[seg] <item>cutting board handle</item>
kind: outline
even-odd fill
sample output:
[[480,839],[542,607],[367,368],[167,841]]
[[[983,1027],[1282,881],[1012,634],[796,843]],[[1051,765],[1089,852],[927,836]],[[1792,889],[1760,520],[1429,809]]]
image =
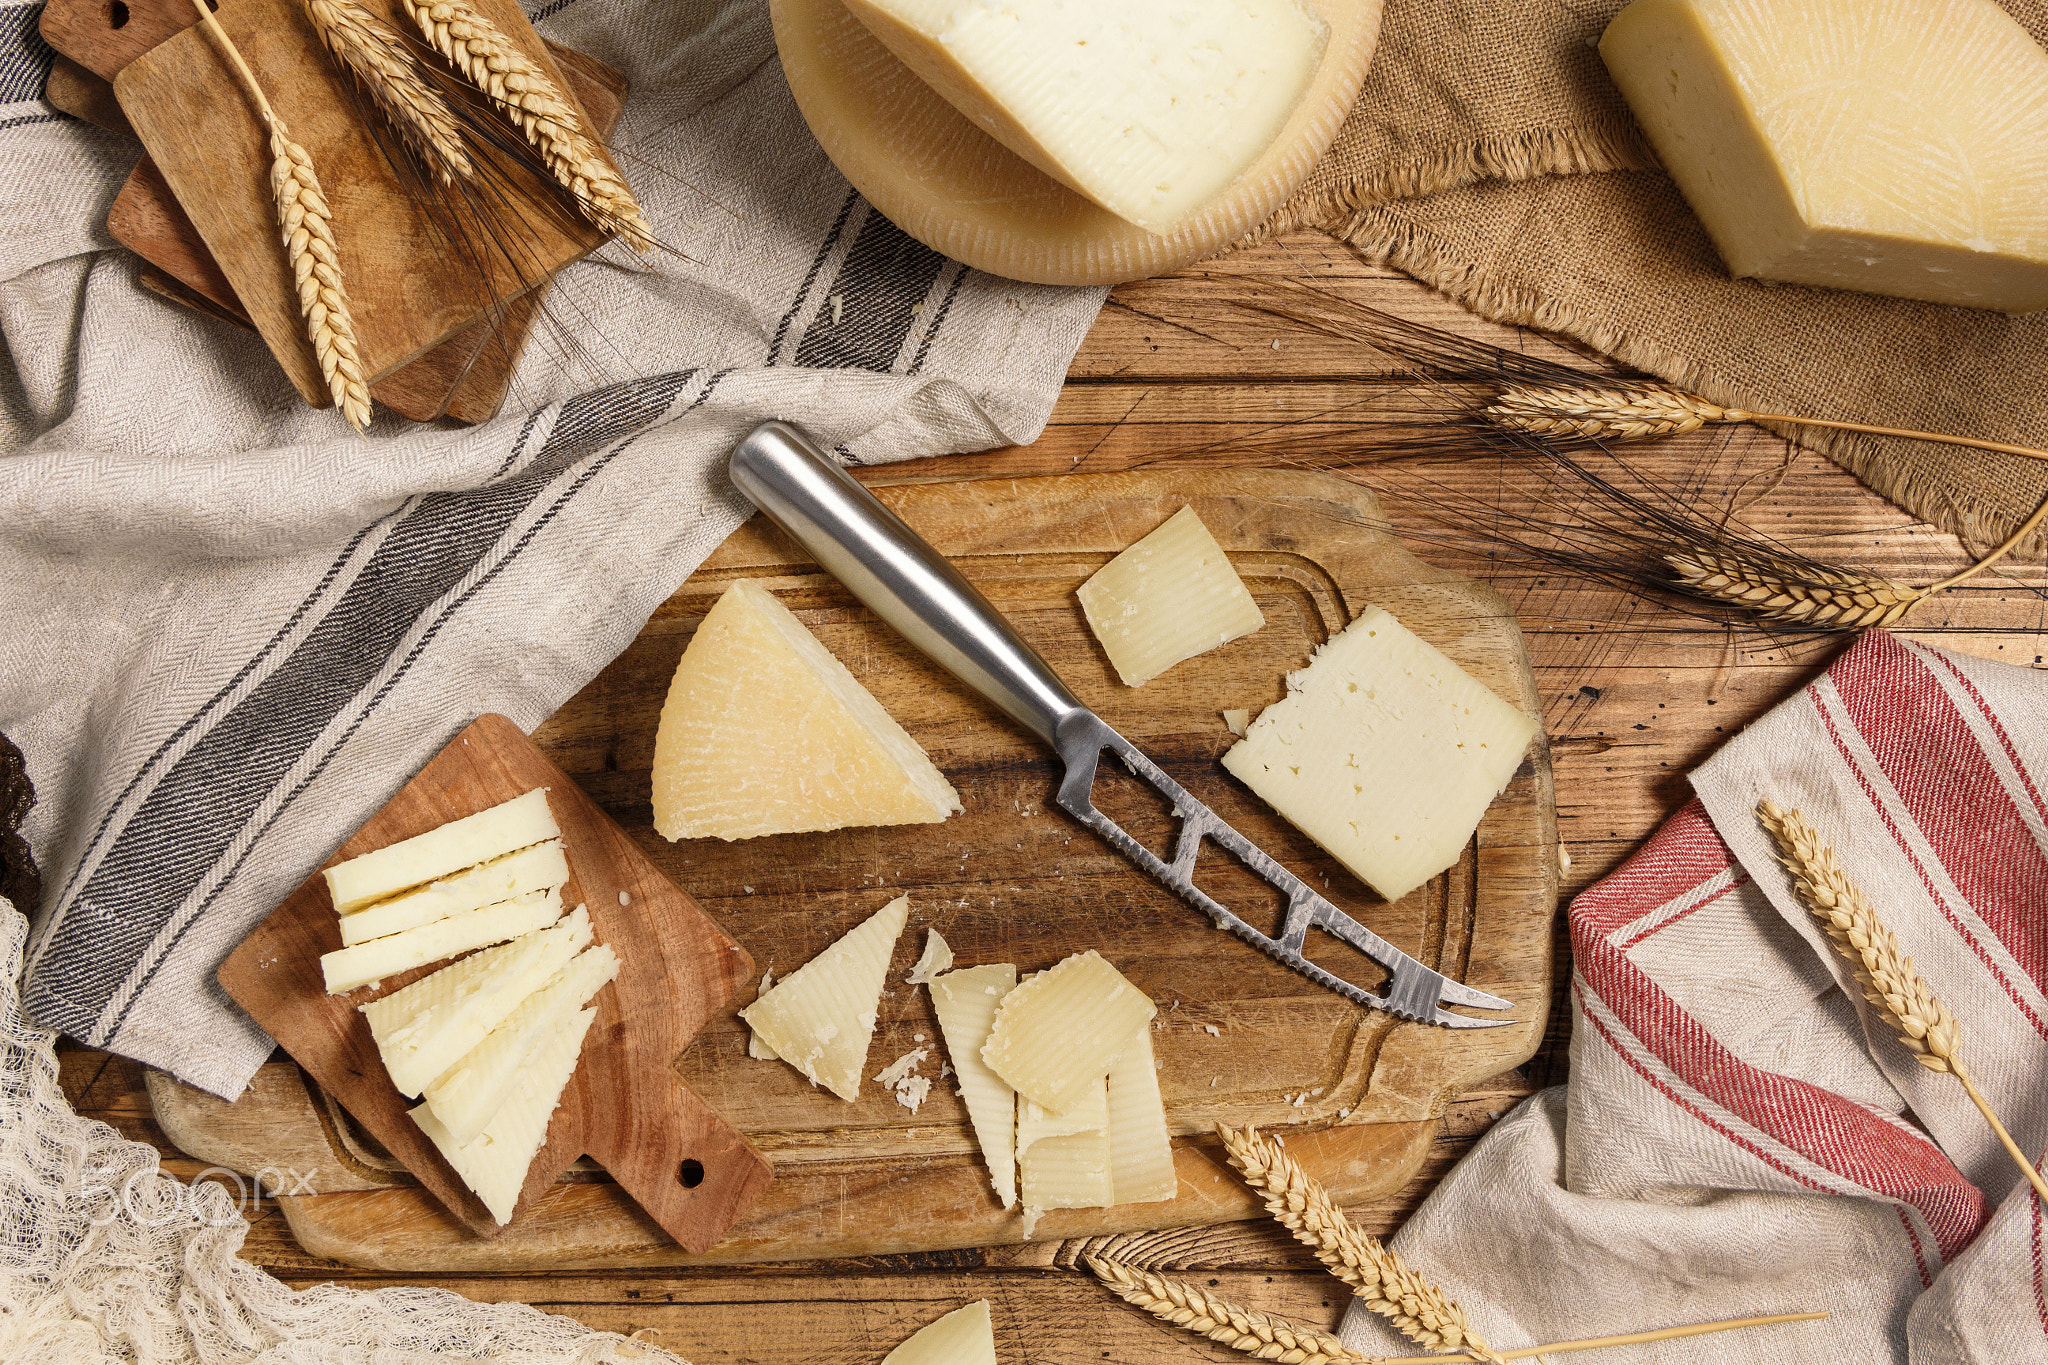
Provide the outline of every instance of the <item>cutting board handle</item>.
[[[687,1252],[702,1253],[714,1245],[740,1213],[753,1204],[774,1177],[772,1167],[750,1142],[683,1082],[671,1075],[667,1094],[659,1104],[644,1099],[630,1112],[618,1111],[618,1124],[606,1133],[593,1132],[585,1139],[586,1150],[649,1215],[670,1230]],[[685,1234],[701,1228],[704,1235],[694,1239]]]

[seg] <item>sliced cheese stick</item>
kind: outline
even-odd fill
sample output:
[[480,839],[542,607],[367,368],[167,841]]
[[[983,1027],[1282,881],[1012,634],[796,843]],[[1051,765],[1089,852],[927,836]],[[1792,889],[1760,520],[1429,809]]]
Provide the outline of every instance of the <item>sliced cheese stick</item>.
[[341,917],[339,924],[344,945],[352,945],[396,933],[470,910],[565,884],[570,878],[561,840],[549,840],[385,901],[373,903]]
[[1093,950],[1068,957],[1048,971],[1022,983],[1003,1000],[981,1054],[994,1071],[1021,1094],[1057,1113],[1071,1109],[1087,1085],[1099,1083],[1137,1028],[1152,1019],[1156,1006]]
[[509,1222],[530,1167],[545,1138],[552,1115],[574,1071],[585,1036],[598,1011],[587,1008],[563,1023],[521,1072],[515,1092],[474,1140],[457,1144],[424,1103],[408,1113],[502,1226]]
[[992,1187],[1006,1210],[1016,1205],[1016,1098],[1014,1090],[985,1063],[980,1055],[999,1003],[1016,985],[1016,968],[1010,964],[994,964],[948,972],[928,982],[932,1002],[959,1085],[958,1093],[967,1105],[972,1130],[989,1168]]
[[323,954],[320,961],[328,994],[340,994],[403,971],[477,948],[510,940],[549,926],[561,916],[560,888],[552,888],[442,919],[395,934]]
[[545,788],[539,788],[473,815],[441,825],[425,833],[323,870],[337,912],[344,914],[428,882],[451,875],[522,848],[561,836],[550,809]]
[[362,1006],[392,1081],[401,1093],[413,1098],[475,1046],[592,940],[588,911],[580,906],[551,927],[468,957],[397,992]]
[[515,1089],[521,1071],[532,1064],[533,1055],[567,1019],[620,971],[617,956],[608,945],[596,945],[574,958],[487,1035],[485,1039],[424,1089],[427,1104],[455,1142],[466,1143],[477,1136]]

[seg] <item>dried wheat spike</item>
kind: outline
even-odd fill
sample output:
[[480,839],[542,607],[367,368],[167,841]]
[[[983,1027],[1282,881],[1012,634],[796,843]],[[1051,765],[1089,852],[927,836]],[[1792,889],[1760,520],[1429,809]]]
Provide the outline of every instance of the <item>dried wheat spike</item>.
[[1845,629],[1890,625],[1899,619],[1928,592],[1882,577],[1844,571],[1818,571],[1788,566],[1763,556],[1703,548],[1677,551],[1663,556],[1687,588],[1706,596],[1749,608],[1765,619]]
[[1387,1318],[1404,1336],[1435,1351],[1463,1351],[1486,1361],[1503,1361],[1469,1325],[1465,1310],[1374,1238],[1358,1229],[1313,1178],[1275,1141],[1248,1127],[1239,1130],[1218,1124],[1230,1163],[1263,1198],[1268,1212],[1304,1244],[1373,1311]]
[[1701,398],[1659,385],[1631,384],[1611,387],[1513,386],[1503,391],[1482,413],[1499,426],[1546,438],[1628,440],[1692,431],[1709,424],[1747,421],[1752,414],[1715,405]]
[[556,179],[569,190],[580,211],[601,229],[621,235],[643,254],[655,245],[652,229],[628,186],[611,165],[601,147],[585,133],[571,103],[551,78],[467,0],[403,0],[427,41],[521,127]]
[[358,431],[366,430],[371,414],[371,397],[364,374],[330,223],[331,214],[309,156],[303,147],[290,139],[283,121],[266,114],[273,160],[271,182],[281,236],[292,271],[300,308],[324,378],[344,419]]
[[1154,1316],[1262,1360],[1278,1361],[1285,1365],[1367,1365],[1373,1358],[1350,1351],[1333,1335],[1223,1300],[1188,1282],[1173,1280],[1102,1257],[1087,1255],[1082,1259],[1103,1284],[1122,1298]]
[[1757,806],[1758,817],[1778,845],[1780,861],[1793,876],[1796,892],[1844,958],[1848,959],[1865,995],[1922,1065],[1937,1073],[1959,1069],[1959,1026],[1949,1010],[1934,996],[1890,930],[1880,920],[1859,887],[1845,874],[1832,848],[1825,845],[1799,811],[1786,811],[1767,799]]
[[474,167],[463,146],[457,120],[440,94],[429,85],[400,34],[355,0],[304,0],[304,7],[319,37],[381,110],[402,139],[446,185],[474,177]]

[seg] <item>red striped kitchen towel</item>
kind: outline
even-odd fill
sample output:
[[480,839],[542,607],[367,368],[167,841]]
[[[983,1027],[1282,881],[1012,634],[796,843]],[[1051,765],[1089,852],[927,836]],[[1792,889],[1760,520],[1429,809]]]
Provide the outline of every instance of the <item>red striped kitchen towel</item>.
[[[1405,1227],[1395,1245],[1460,1299],[1497,1348],[1754,1314],[1829,1309],[1832,1320],[1603,1351],[1610,1362],[1907,1362],[1916,1365],[2048,1363],[2048,1277],[2042,1207],[1954,1079],[1924,1070],[1865,1007],[1847,968],[1797,901],[1753,810],[1762,798],[1805,812],[1963,1025],[1963,1057],[2024,1151],[2041,1158],[2048,1130],[2048,674],[1961,656],[1872,631],[1821,677],[1746,730],[1692,776],[1697,795],[1636,856],[1572,904],[1574,1034],[1570,1086],[1538,1096],[1497,1125]],[[1367,1314],[1352,1313],[1344,1335],[1363,1350],[1395,1346]]]

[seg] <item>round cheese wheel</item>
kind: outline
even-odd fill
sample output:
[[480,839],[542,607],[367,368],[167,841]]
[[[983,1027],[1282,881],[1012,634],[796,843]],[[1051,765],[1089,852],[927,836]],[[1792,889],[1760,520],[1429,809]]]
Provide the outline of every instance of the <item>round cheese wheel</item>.
[[838,0],[771,0],[771,15],[781,60],[798,106],[829,157],[871,204],[918,241],[973,268],[1027,282],[1069,285],[1113,284],[1163,273],[1215,253],[1264,222],[1296,190],[1333,140],[1357,96],[1377,43],[1383,0],[1313,0],[1331,29],[1316,77],[1271,147],[1233,184],[1170,236],[1155,235],[1110,213],[1042,172],[981,130],[911,72]]

